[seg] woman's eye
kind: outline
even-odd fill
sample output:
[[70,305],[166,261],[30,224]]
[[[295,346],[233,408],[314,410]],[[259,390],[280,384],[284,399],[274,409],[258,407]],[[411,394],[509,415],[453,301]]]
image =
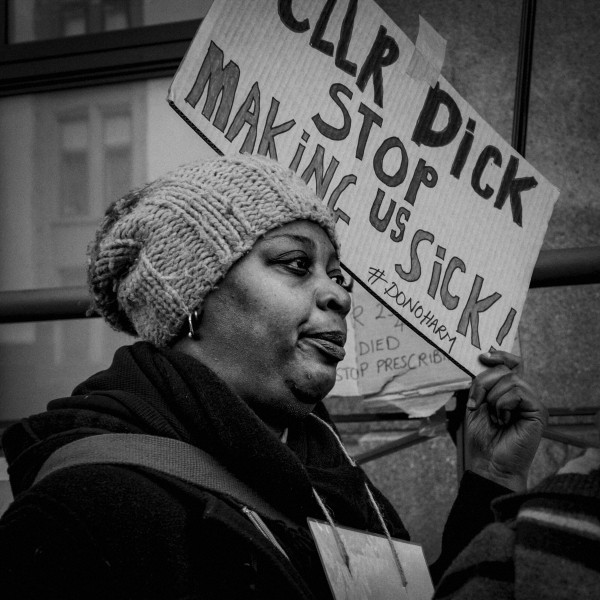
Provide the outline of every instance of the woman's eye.
[[310,267],[310,262],[308,258],[304,257],[299,257],[290,259],[285,262],[285,265],[293,271],[297,273],[304,273],[308,271]]

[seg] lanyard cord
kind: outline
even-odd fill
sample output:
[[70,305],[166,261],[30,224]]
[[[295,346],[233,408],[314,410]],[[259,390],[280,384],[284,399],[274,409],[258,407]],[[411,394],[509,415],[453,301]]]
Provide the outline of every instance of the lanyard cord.
[[313,487],[313,494],[324,514],[332,530],[337,547],[348,570],[350,570],[350,559],[342,539],[329,511],[315,489]]
[[[405,574],[397,552],[380,508],[372,493],[366,481],[364,484],[371,506],[373,507],[390,546],[396,567],[399,573],[403,587],[407,587],[407,582]],[[346,565],[349,569],[349,557],[342,540],[331,516],[325,505],[314,488],[313,492],[330,526],[332,527],[338,547]],[[334,429],[326,422],[311,412],[311,416],[327,427],[337,442],[347,460],[353,467],[357,467],[356,463],[347,451]]]

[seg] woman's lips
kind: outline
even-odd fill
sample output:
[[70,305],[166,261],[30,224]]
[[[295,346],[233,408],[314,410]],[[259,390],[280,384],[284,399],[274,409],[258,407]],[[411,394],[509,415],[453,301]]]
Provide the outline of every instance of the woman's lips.
[[343,360],[346,354],[344,349],[345,335],[340,332],[324,332],[320,333],[316,333],[303,336],[303,340],[319,350],[319,351],[338,362]]

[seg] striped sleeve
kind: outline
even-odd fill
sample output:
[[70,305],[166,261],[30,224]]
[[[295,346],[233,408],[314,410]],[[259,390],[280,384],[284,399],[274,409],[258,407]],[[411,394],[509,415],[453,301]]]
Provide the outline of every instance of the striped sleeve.
[[548,598],[588,600],[600,598],[600,469],[587,474],[575,473],[560,474],[546,480],[531,492],[506,497],[497,501],[494,507],[499,521],[485,528],[457,558],[446,572],[436,591],[435,598],[462,600],[481,598],[535,600]]
[[482,530],[458,556],[444,575],[436,589],[435,598],[444,599],[460,599],[469,600],[492,598],[500,600],[513,597],[514,572],[513,553],[515,532],[511,524],[501,523],[493,523]]

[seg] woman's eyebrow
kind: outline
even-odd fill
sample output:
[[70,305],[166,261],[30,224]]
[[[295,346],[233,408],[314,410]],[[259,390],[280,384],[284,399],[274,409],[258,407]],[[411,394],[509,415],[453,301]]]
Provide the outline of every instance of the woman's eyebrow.
[[304,235],[284,233],[277,234],[272,234],[262,239],[269,241],[279,238],[287,238],[315,249],[316,245],[313,239]]

